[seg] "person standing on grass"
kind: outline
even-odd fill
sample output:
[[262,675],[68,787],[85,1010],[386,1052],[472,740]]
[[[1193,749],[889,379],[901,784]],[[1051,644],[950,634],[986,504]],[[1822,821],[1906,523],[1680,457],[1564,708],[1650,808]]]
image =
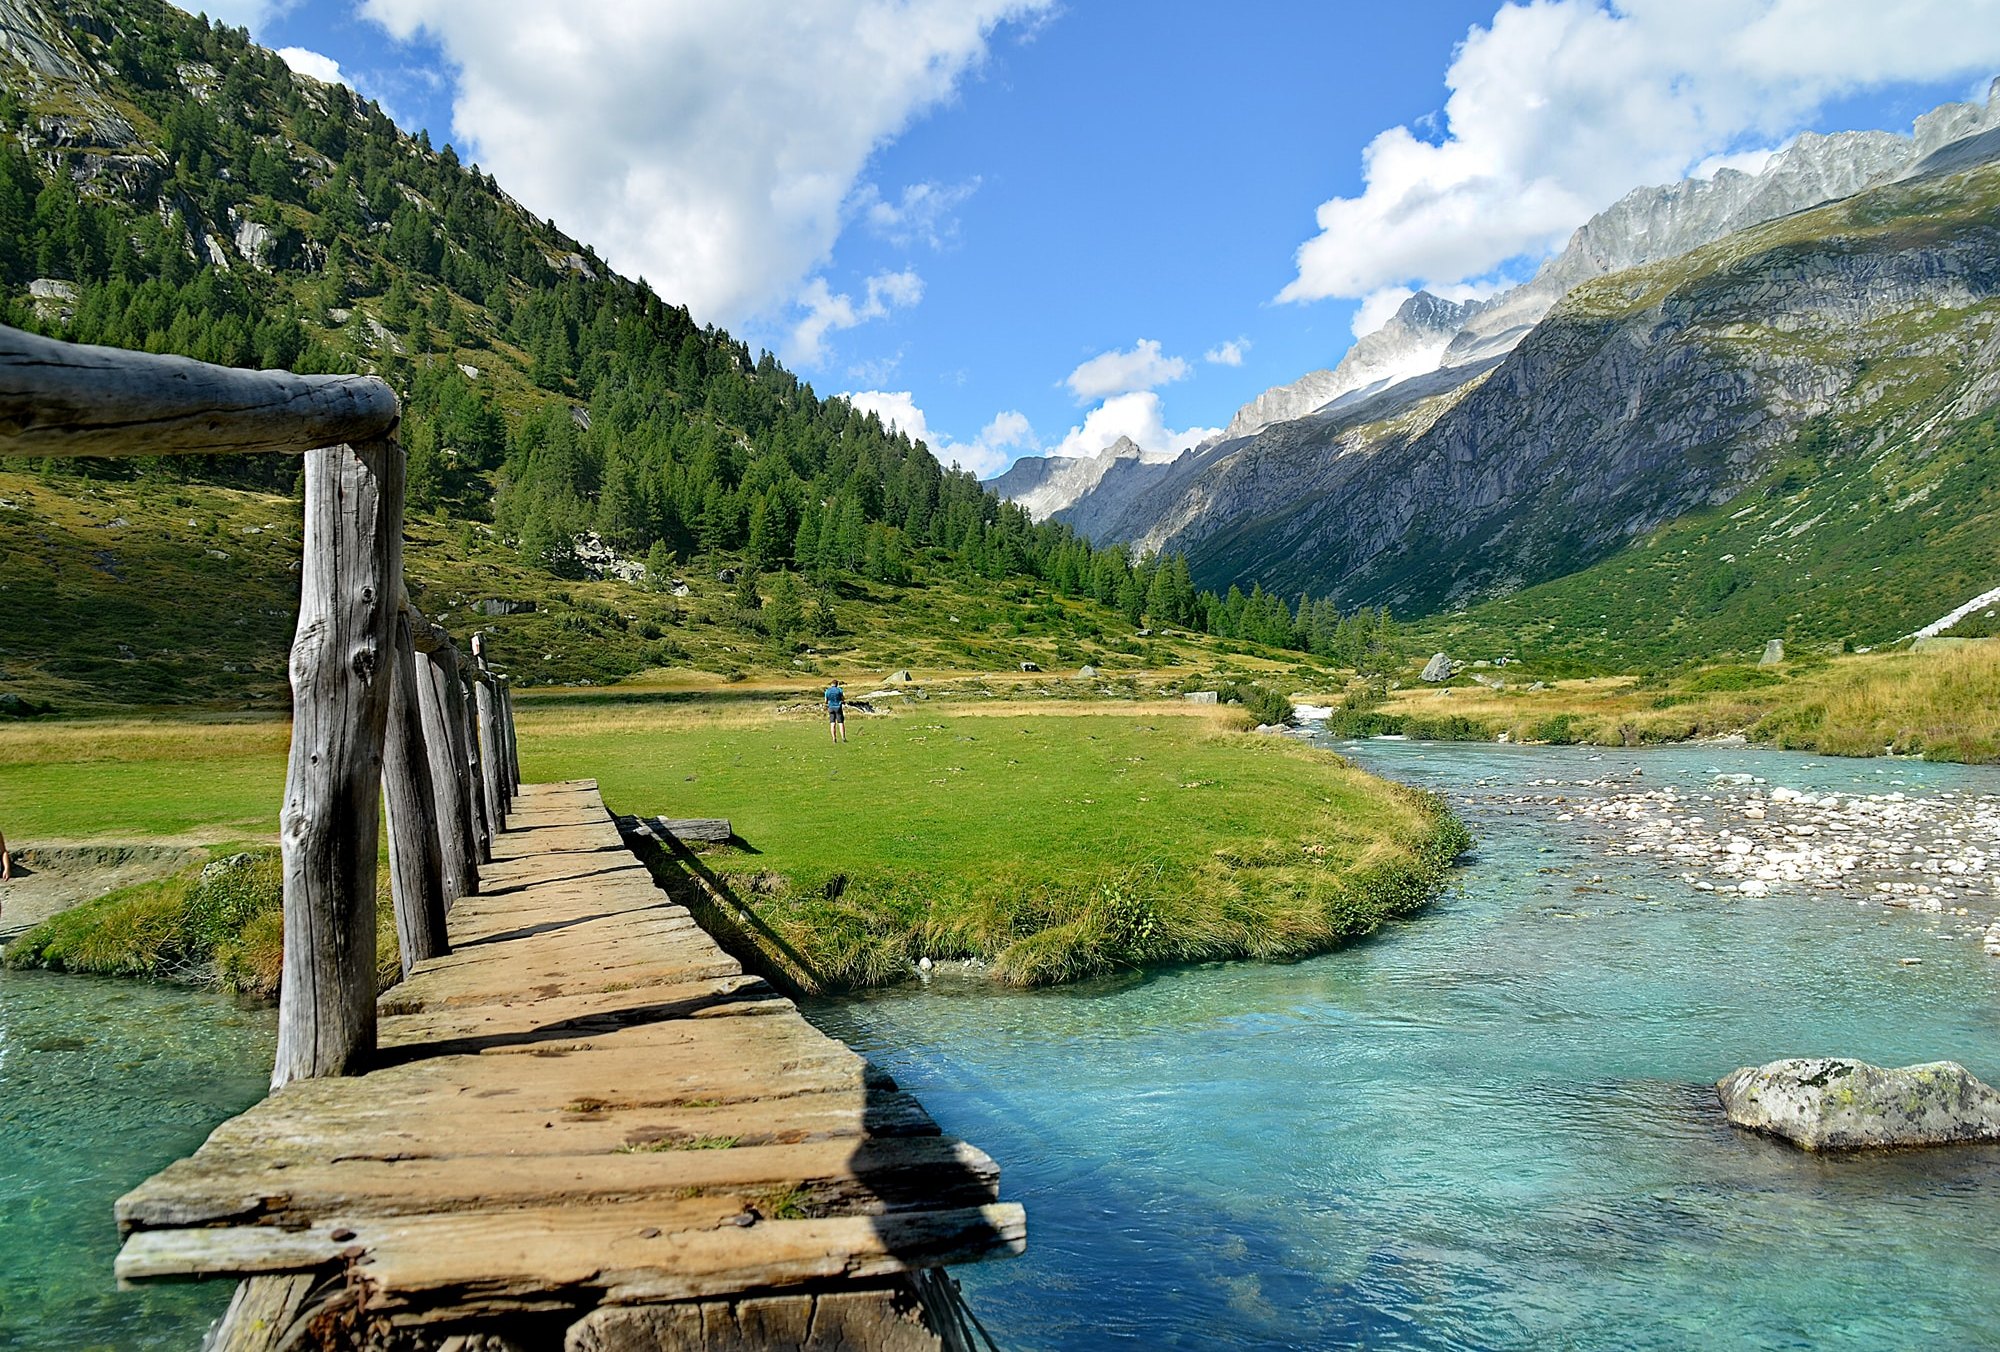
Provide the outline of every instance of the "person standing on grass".
[[836,677],[824,693],[824,701],[829,720],[831,741],[836,744],[845,743],[844,712],[844,692],[840,682]]

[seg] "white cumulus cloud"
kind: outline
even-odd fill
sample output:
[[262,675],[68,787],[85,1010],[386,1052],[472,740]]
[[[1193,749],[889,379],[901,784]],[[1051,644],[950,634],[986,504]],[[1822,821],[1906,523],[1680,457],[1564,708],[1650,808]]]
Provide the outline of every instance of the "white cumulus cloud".
[[337,61],[323,54],[302,47],[287,47],[277,49],[277,54],[293,72],[304,75],[328,84],[342,84],[352,86],[352,82],[343,72]]
[[593,244],[615,267],[639,274],[704,320],[737,325],[791,301],[828,261],[865,167],[874,151],[950,95],[984,57],[994,28],[1044,11],[1054,0],[738,0],[727,4],[662,3],[652,0],[362,0],[361,11],[403,41],[428,33],[457,69],[454,138],[522,202]]
[[1159,340],[1140,339],[1130,351],[1111,350],[1090,358],[1075,368],[1063,382],[1080,402],[1087,403],[1130,392],[1148,390],[1186,377],[1191,370],[1185,358],[1164,356]]
[[1220,344],[1203,353],[1203,360],[1207,363],[1232,367],[1240,367],[1252,343],[1247,337],[1240,337]]
[[1186,449],[1220,432],[1219,428],[1192,428],[1175,430],[1167,426],[1160,396],[1149,389],[1116,394],[1088,413],[1048,454],[1062,456],[1088,456],[1097,454],[1124,436],[1140,447],[1145,459],[1171,460]]
[[998,414],[968,443],[957,443],[929,428],[927,418],[910,391],[869,390],[842,395],[857,409],[874,412],[885,423],[913,439],[925,442],[942,464],[960,466],[983,480],[999,472],[1018,455],[1040,448],[1026,415],[1012,409]]
[[797,304],[806,312],[792,328],[786,354],[787,359],[799,365],[818,365],[825,355],[825,337],[832,331],[851,329],[867,321],[886,317],[893,308],[907,308],[920,302],[924,290],[921,278],[912,269],[893,273],[879,273],[866,279],[864,298],[858,303],[847,293],[834,294],[824,277],[814,277],[804,289]]
[[896,201],[885,199],[874,184],[863,184],[855,193],[855,212],[871,232],[897,246],[906,248],[919,243],[941,250],[957,234],[957,210],[978,190],[980,180],[976,177],[960,184],[917,183],[906,186]]
[[2000,68],[2000,0],[1622,0],[1539,0],[1501,6],[1488,26],[1471,29],[1449,66],[1441,137],[1430,139],[1405,126],[1386,129],[1364,150],[1362,193],[1325,201],[1317,210],[1318,233],[1296,251],[1297,275],[1279,294],[1286,301],[1365,297],[1387,288],[1485,278],[1513,260],[1549,253],[1580,223],[1637,184],[1670,181],[1704,163],[1783,140],[1832,99],[1870,88],[1968,78]]

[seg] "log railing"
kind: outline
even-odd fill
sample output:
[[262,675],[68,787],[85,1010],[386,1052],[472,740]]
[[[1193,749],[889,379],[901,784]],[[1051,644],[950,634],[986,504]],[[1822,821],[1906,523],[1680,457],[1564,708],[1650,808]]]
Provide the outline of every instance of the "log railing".
[[378,378],[243,371],[179,358],[59,342],[0,326],[0,459],[270,453],[304,455],[305,526],[299,619],[290,657],[293,727],[281,821],[284,891],[284,950],[274,1088],[296,1079],[358,1072],[375,1052],[377,857],[382,808],[386,799],[393,903],[403,969],[446,951],[445,914],[455,898],[474,893],[519,781],[510,688],[489,668],[477,634],[468,659],[408,601],[402,577],[404,455],[397,437],[400,408],[392,389]]

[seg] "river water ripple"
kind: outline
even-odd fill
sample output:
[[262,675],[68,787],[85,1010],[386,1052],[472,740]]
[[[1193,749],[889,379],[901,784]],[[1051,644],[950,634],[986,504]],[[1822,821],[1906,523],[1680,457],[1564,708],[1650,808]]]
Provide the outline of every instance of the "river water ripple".
[[[1449,897],[1372,943],[1298,965],[1226,964],[1022,995],[936,982],[809,1010],[920,1095],[946,1130],[981,1144],[1003,1164],[1005,1193],[1030,1207],[1028,1256],[962,1270],[975,1307],[1007,1348],[2000,1348],[1991,1295],[2000,1285],[2000,1150],[1975,1149],[1819,1160],[1727,1127],[1710,1086],[1731,1068],[1787,1055],[1847,1053],[1890,1064],[1951,1057],[2000,1082],[2000,961],[1981,950],[1996,904],[1990,872],[1908,869],[1910,861],[2000,857],[1977,817],[2000,772],[1899,762],[1824,761],[1742,748],[1683,748],[1631,753],[1379,742],[1341,747],[1366,767],[1449,795],[1480,842]],[[271,1057],[271,1015],[207,996],[128,983],[0,971],[0,1348],[189,1348],[227,1299],[226,1287],[114,1290],[112,1200],[259,1096]],[[1820,888],[1814,876],[1756,878],[1809,822],[1795,794],[1908,803],[1909,841],[1869,829],[1870,864]],[[1733,873],[1714,847],[1724,828],[1754,845]]]
[[962,1271],[975,1307],[1007,1348],[2000,1348],[1990,1293],[2000,1286],[2000,1151],[1983,1147],[1862,1159],[1815,1159],[1727,1126],[1711,1085],[1732,1068],[1788,1055],[1845,1053],[1892,1065],[1949,1057],[2000,1083],[2000,961],[1983,954],[1975,928],[1995,902],[1958,874],[1936,911],[1880,905],[1873,872],[1846,891],[1793,884],[1724,893],[1695,885],[1728,876],[1634,841],[1619,802],[1668,787],[1733,832],[1775,791],[1946,802],[2000,792],[2000,773],[1904,762],[1824,761],[1756,749],[1701,747],[1632,752],[1371,742],[1339,748],[1367,767],[1450,796],[1480,843],[1449,898],[1373,943],[1294,966],[1222,965],[1002,998],[933,984],[814,1008],[813,1017],[887,1066],[953,1132],[985,1146],[1002,1164],[1004,1193],[1029,1205],[1029,1255]]

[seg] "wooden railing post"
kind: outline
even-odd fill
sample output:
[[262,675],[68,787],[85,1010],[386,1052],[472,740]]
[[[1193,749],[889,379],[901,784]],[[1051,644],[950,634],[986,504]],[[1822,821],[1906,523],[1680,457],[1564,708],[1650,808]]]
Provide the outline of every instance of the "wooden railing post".
[[438,802],[438,827],[446,881],[446,905],[479,891],[477,830],[473,816],[470,776],[464,749],[465,728],[455,653],[441,633],[428,651],[420,646],[416,658],[424,736]]
[[460,658],[459,669],[467,683],[458,693],[465,737],[466,763],[469,775],[469,796],[472,806],[472,820],[479,846],[481,863],[492,862],[495,825],[489,808],[485,785],[485,763],[479,729],[477,706],[478,672],[469,661]]
[[510,796],[518,793],[522,782],[518,754],[518,742],[511,680],[502,680],[502,693],[503,728],[506,742],[510,788]]
[[495,838],[505,830],[505,798],[502,790],[503,764],[499,730],[497,725],[498,707],[493,678],[482,669],[475,672],[475,684],[482,777],[488,820]]
[[383,779],[387,803],[392,893],[401,968],[406,977],[418,962],[447,952],[445,870],[439,831],[440,808],[421,712],[421,688],[408,614],[399,605],[396,618],[391,710],[388,724]]
[[295,720],[281,822],[284,883],[284,961],[273,1088],[301,1078],[343,1074],[360,1069],[375,1047],[376,871],[381,779],[394,656],[394,627],[401,591],[403,454],[393,438],[314,450],[305,457],[305,532],[300,613],[290,661]]

